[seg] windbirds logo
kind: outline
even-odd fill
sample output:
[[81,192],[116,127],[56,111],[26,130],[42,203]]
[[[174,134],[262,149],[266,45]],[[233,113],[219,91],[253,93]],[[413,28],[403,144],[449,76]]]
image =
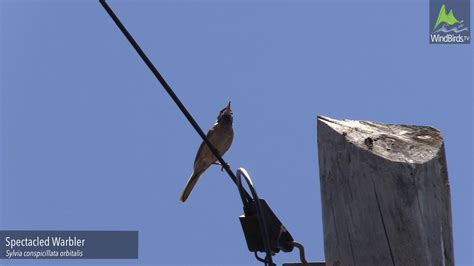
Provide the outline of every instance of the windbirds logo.
[[[469,27],[465,24],[465,20],[461,20],[456,17],[452,9],[447,12],[446,4],[442,4],[435,22],[434,26],[431,31],[430,38],[430,43],[470,43],[470,34]],[[430,16],[433,18],[435,16]]]
[[[451,32],[460,33],[458,32],[468,31],[468,27],[464,25],[463,24],[464,21],[460,21],[454,16],[452,8],[447,15],[446,10],[446,6],[443,4],[440,9],[436,23],[433,29],[433,33],[442,32],[449,33],[447,32]],[[441,27],[437,27],[441,25]]]

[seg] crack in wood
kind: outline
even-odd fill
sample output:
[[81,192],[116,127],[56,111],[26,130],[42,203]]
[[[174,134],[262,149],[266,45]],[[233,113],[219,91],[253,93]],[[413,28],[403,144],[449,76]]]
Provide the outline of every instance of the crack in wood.
[[393,265],[395,266],[395,262],[393,253],[389,238],[385,223],[379,200],[378,196],[374,179],[372,177],[372,181],[375,195],[377,205],[381,220],[385,235],[389,250],[391,258],[392,264]]

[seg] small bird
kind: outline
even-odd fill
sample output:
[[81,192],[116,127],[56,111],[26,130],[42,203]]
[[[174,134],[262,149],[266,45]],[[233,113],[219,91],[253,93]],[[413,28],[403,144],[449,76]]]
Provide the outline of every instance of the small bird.
[[[229,149],[232,143],[234,134],[232,126],[233,122],[233,114],[231,108],[231,102],[229,102],[227,106],[221,110],[214,125],[208,130],[207,137],[209,140],[217,150],[221,156]],[[212,153],[208,146],[203,141],[198,150],[194,163],[194,169],[181,195],[180,200],[185,203],[192,190],[199,178],[207,169],[212,164],[219,164],[216,157]]]

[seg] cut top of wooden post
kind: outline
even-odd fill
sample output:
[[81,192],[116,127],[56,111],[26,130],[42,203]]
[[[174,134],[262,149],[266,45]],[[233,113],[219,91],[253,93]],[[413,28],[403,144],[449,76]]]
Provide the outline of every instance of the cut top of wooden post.
[[369,266],[388,265],[443,265],[450,266],[454,264],[450,192],[446,160],[442,136],[438,130],[425,126],[397,125],[365,121],[339,120],[319,116],[317,123],[317,137],[325,253],[326,265],[365,265]]
[[366,121],[350,120],[346,119],[342,120],[337,120],[322,116],[318,116],[318,122],[325,124],[340,134],[345,136],[348,141],[363,149],[371,150],[375,154],[391,161],[413,163],[424,163],[434,158],[438,153],[443,144],[443,140],[441,134],[437,129],[427,126],[398,125],[394,124],[388,124]]

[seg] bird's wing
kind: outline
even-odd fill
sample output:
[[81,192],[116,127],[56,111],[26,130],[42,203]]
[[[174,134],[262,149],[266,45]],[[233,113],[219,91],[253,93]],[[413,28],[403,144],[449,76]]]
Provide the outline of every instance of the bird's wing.
[[[211,152],[209,148],[207,146],[205,142],[203,141],[199,147],[198,151],[195,158],[194,164],[196,164],[197,161],[200,156],[204,151],[205,148],[208,148],[208,151]],[[208,140],[209,140],[213,139],[216,132],[213,126],[208,132],[207,135]]]

